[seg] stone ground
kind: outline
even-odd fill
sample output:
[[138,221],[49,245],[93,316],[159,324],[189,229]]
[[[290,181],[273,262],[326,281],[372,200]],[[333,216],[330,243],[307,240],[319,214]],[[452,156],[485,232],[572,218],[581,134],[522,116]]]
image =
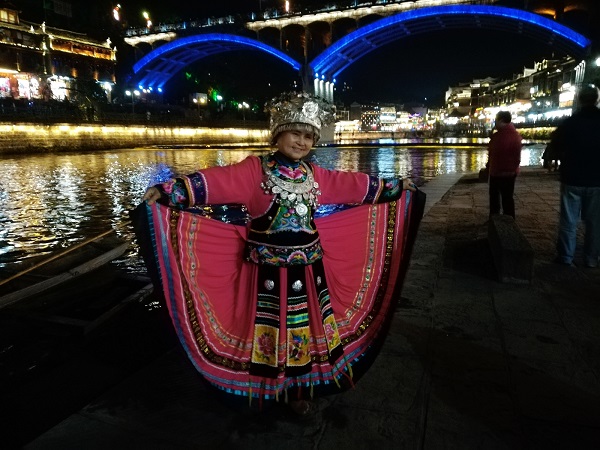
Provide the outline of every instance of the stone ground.
[[83,407],[24,446],[25,450],[74,449],[308,449],[344,448],[353,449],[592,449],[600,447],[600,269],[574,268],[552,264],[557,227],[559,185],[556,175],[540,169],[526,169],[516,181],[517,223],[535,250],[534,275],[531,284],[504,284],[497,281],[487,240],[487,184],[479,183],[475,174],[456,179],[440,176],[423,187],[429,202],[417,239],[410,268],[388,338],[377,361],[352,391],[319,400],[317,414],[301,422],[278,405],[260,412],[224,405],[203,383],[177,345],[169,347],[140,370],[119,381]]

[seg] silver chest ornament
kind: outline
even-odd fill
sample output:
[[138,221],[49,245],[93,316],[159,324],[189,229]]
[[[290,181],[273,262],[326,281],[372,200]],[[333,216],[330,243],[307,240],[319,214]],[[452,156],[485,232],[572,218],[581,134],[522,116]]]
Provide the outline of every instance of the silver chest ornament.
[[260,184],[266,194],[272,194],[277,196],[276,202],[288,208],[293,208],[298,216],[305,217],[309,212],[309,207],[316,208],[318,204],[317,196],[321,194],[319,190],[319,185],[314,179],[313,173],[308,165],[301,161],[302,166],[306,171],[307,175],[306,180],[300,183],[294,183],[280,179],[269,170],[265,163],[263,163],[263,169],[268,178]]

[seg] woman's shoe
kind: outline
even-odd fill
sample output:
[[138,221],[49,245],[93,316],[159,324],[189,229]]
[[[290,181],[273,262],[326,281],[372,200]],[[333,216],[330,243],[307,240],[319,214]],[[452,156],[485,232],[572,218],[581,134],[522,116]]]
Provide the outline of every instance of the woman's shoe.
[[312,417],[315,413],[317,409],[315,403],[311,401],[305,400],[298,400],[294,401],[290,401],[289,404],[290,409],[300,418],[307,418]]

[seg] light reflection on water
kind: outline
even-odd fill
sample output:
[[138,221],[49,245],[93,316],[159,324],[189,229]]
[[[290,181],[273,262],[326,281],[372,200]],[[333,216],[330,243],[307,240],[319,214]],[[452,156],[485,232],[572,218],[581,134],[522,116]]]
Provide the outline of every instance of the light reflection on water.
[[[223,150],[147,148],[83,153],[37,154],[3,158],[0,174],[0,268],[10,264],[22,265],[29,258],[64,248],[112,228],[125,238],[131,239],[128,211],[136,206],[148,186],[167,179],[176,173],[190,173],[196,170],[217,165],[227,165],[240,161],[250,154],[264,154],[266,149]],[[484,166],[487,157],[485,147],[386,147],[318,148],[311,156],[322,166],[329,169],[359,171],[382,177],[409,176],[420,185],[441,174],[475,172]],[[521,165],[539,165],[543,145],[524,146]],[[124,261],[135,271],[141,266],[135,255],[127,255]]]

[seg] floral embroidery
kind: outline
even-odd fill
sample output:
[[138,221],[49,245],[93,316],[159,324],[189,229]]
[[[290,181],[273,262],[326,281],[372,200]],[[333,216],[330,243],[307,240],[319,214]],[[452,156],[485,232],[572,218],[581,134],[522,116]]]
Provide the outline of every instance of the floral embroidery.
[[329,350],[331,351],[333,349],[341,343],[338,330],[337,325],[333,316],[330,316],[325,319],[324,325],[324,329]]
[[171,194],[173,191],[173,186],[175,185],[176,181],[175,179],[172,179],[168,181],[161,184],[163,191],[167,194]]
[[312,223],[310,221],[300,220],[294,208],[292,207],[281,205],[278,210],[276,217],[274,218],[271,226],[273,231],[279,232],[284,231],[304,231],[310,233],[315,233],[315,231],[312,227]]
[[169,206],[181,208],[188,206],[189,200],[187,190],[183,181],[179,178],[175,178],[168,181],[159,185],[162,191],[167,197],[169,201]]
[[391,179],[386,179],[382,180],[383,188],[377,203],[387,202],[392,201],[398,199],[402,192],[402,179],[395,178]]
[[303,181],[306,177],[306,171],[303,166],[301,166],[294,168],[287,166],[279,165],[277,168],[278,173],[283,177],[281,178],[287,178],[294,181],[298,180]]
[[307,352],[307,347],[309,341],[305,333],[295,333],[291,330],[290,335],[289,350],[288,355],[289,359],[296,361],[300,361],[306,358]]
[[270,362],[271,358],[275,353],[275,340],[274,335],[268,332],[264,332],[263,334],[257,337],[257,345],[258,349],[256,351],[257,356],[266,361]]
[[306,265],[308,262],[307,256],[304,252],[300,251],[295,251],[289,255],[287,259],[287,263],[292,265],[295,264],[301,264]]
[[276,266],[305,265],[311,264],[323,258],[323,252],[319,242],[314,243],[300,249],[296,248],[269,246],[254,242],[247,242],[246,251],[246,260],[259,264],[264,264]]
[[302,182],[306,179],[307,173],[305,166],[301,164],[295,167],[285,165],[278,163],[273,157],[266,162],[266,166],[274,175],[278,176],[283,179],[287,179],[287,181]]

